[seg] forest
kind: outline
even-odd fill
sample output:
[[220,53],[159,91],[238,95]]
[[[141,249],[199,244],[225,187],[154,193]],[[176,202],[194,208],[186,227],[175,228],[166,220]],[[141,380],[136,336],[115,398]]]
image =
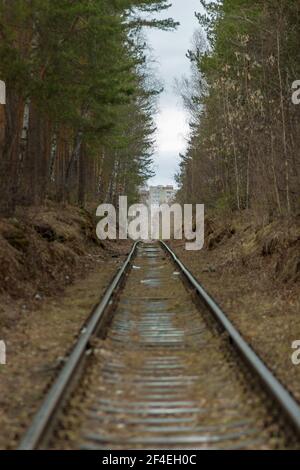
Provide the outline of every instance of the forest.
[[194,203],[200,201],[210,208],[221,212],[250,210],[268,220],[281,216],[297,214],[300,209],[300,108],[295,102],[298,95],[297,85],[300,75],[299,48],[300,34],[300,3],[296,0],[229,0],[212,2],[201,0],[206,13],[197,15],[201,27],[194,37],[193,46],[188,54],[192,65],[192,77],[183,79],[180,85],[180,92],[190,116],[190,137],[186,153],[181,156],[180,170],[177,175],[181,201]]
[[177,27],[173,20],[156,20],[155,14],[169,7],[165,0],[0,0],[0,79],[6,84],[6,105],[0,105],[0,215],[12,216],[17,208],[43,204],[47,199],[61,203],[67,202],[84,206],[89,201],[97,200],[114,202],[119,194],[126,194],[134,201],[139,186],[152,174],[152,158],[155,128],[153,118],[156,108],[156,98],[160,91],[160,84],[153,78],[146,43],[142,32],[143,28],[153,27],[167,30]]

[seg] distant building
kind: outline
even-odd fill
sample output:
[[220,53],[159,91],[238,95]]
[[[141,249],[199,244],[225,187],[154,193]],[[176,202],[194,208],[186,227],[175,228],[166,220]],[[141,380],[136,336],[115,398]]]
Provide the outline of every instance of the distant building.
[[148,187],[142,187],[144,188],[140,188],[139,192],[140,200],[139,202],[142,204],[144,204],[148,205],[149,202],[150,192]]
[[164,204],[172,205],[175,201],[176,194],[177,192],[172,185],[163,186],[162,185],[158,186],[151,186],[150,188],[146,187],[140,188],[139,195],[140,193],[140,203],[147,205],[150,209],[149,228],[149,233],[154,234],[161,233],[161,229],[160,224],[161,223],[160,218],[155,216],[155,210],[151,210],[151,206],[160,206]]
[[151,186],[149,190],[149,205],[155,205],[170,204],[175,200],[176,192],[176,191],[173,186],[169,185],[170,186]]

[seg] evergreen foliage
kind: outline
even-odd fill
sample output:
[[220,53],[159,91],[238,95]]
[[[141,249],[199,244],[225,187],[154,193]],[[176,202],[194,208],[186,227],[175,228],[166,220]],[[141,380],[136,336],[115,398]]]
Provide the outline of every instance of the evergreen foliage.
[[138,187],[152,174],[152,164],[155,100],[159,90],[148,85],[151,81],[147,75],[146,45],[141,36],[141,29],[145,27],[171,29],[177,27],[172,19],[160,21],[155,18],[155,13],[168,9],[170,4],[165,0],[0,0],[0,79],[5,81],[7,90],[7,104],[0,109],[0,209],[3,214],[13,214],[16,205],[42,204],[46,197],[83,204],[90,199],[100,198],[109,202],[121,194],[130,193],[134,199]]

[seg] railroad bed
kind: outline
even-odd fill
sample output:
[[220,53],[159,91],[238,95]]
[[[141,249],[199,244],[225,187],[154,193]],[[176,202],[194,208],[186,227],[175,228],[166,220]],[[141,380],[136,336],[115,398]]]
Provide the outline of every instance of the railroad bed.
[[292,437],[293,433],[279,417],[280,413],[270,397],[261,390],[255,373],[251,373],[236,351],[228,342],[228,337],[215,328],[214,322],[208,321],[208,310],[195,302],[191,290],[187,288],[182,272],[174,263],[161,244],[139,243],[123,286],[113,307],[106,317],[105,325],[100,332],[100,336],[92,340],[93,352],[81,370],[81,378],[52,427],[47,446],[56,449],[109,449],[113,450],[134,449],[256,449],[299,448]]

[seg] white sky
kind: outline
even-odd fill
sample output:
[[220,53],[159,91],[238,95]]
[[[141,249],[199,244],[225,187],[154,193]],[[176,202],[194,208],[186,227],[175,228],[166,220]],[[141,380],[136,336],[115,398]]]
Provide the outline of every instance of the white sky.
[[175,79],[190,74],[190,63],[186,56],[187,51],[191,46],[192,37],[199,24],[194,14],[195,10],[199,12],[201,8],[199,0],[172,0],[172,7],[163,14],[162,17],[171,17],[175,20],[180,22],[180,25],[175,32],[168,32],[152,30],[147,33],[154,57],[157,61],[157,74],[164,86],[164,91],[160,98],[160,111],[157,117],[156,122],[158,128],[157,137],[157,151],[155,157],[154,156],[156,176],[148,182],[152,185],[164,184],[162,185],[174,184],[174,176],[178,169],[179,157],[179,152],[184,152],[186,145],[186,139],[189,130],[188,125],[188,118],[182,106],[181,101],[174,89],[174,83]]

